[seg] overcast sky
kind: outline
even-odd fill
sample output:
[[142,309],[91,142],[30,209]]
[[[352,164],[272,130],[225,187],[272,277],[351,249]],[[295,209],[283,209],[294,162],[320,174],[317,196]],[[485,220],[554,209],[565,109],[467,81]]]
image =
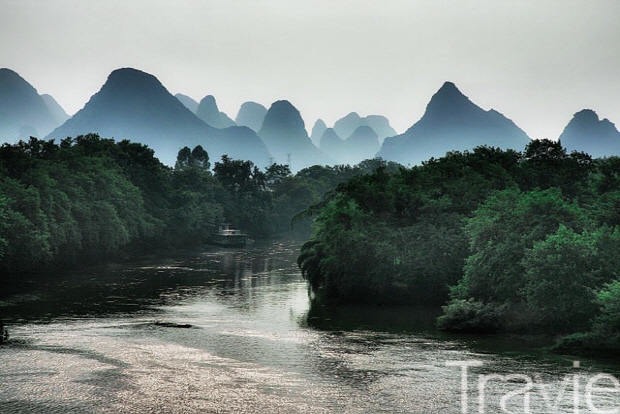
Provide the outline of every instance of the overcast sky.
[[81,109],[91,96],[99,90],[112,70],[122,67],[133,67],[155,75],[171,93],[185,93],[198,101],[206,95],[214,94],[221,109],[234,118],[242,102],[253,100],[268,107],[275,100],[288,99],[300,110],[309,131],[318,117],[329,125],[353,110],[361,115],[376,114],[386,115],[399,133],[421,118],[428,100],[446,80],[453,81],[466,96],[485,109],[495,109],[513,120],[533,138],[556,138],[575,112],[591,107],[602,117],[620,124],[620,0],[212,0],[0,0],[0,66],[15,70],[41,93],[51,93],[70,115]]

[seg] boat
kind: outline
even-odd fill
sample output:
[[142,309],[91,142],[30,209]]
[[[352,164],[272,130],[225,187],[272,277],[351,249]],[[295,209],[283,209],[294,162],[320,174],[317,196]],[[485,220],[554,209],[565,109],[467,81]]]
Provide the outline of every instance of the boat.
[[247,234],[243,233],[237,229],[233,229],[229,223],[223,223],[219,225],[218,231],[210,234],[209,241],[212,245],[213,244],[225,247],[243,247],[248,244],[249,238]]

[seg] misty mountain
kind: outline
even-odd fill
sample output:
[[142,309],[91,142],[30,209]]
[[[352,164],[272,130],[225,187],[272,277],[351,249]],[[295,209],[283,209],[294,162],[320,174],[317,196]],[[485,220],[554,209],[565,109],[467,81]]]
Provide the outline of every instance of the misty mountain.
[[378,140],[381,142],[388,137],[394,136],[398,133],[392,128],[387,117],[380,115],[369,115],[361,119],[363,123],[359,126],[369,126],[376,132]]
[[364,160],[373,158],[379,149],[381,145],[378,139],[378,135],[371,126],[361,125],[345,140],[346,156],[343,162],[354,165]]
[[565,128],[559,138],[563,146],[570,151],[583,151],[595,157],[616,156],[620,156],[620,133],[613,123],[606,119],[600,120],[596,112],[590,109],[585,109],[576,113]]
[[193,113],[195,114],[198,108],[199,103],[192,98],[186,95],[179,93],[178,93],[174,95],[181,103]]
[[340,138],[337,134],[333,128],[326,128],[324,132],[321,137],[320,142],[319,149],[333,158],[340,164],[344,163],[344,159],[346,156],[346,148],[345,141]]
[[390,126],[389,121],[386,117],[379,115],[369,115],[361,118],[356,112],[352,112],[337,121],[336,121],[333,128],[340,137],[350,137],[356,129],[361,126],[369,126],[376,132],[380,142],[384,140],[387,137],[395,136],[398,133]]
[[290,164],[291,170],[296,171],[315,164],[326,165],[334,164],[334,160],[314,146],[307,133],[304,122],[298,110],[290,102],[282,100],[273,103],[267,112],[261,128],[259,134],[273,155],[276,163],[283,164]]
[[325,123],[322,119],[317,119],[311,131],[311,132],[310,136],[311,140],[315,146],[320,147],[321,141],[323,135],[327,129],[327,127]]
[[70,118],[70,117],[62,107],[51,95],[47,94],[40,95],[53,117],[54,117],[56,126],[60,125]]
[[321,139],[320,149],[341,164],[355,165],[364,160],[373,158],[380,147],[378,136],[372,128],[365,125],[356,128],[350,136],[345,139],[341,139],[333,128],[326,129]]
[[506,149],[510,148],[521,150],[530,142],[530,138],[510,120],[495,110],[486,111],[476,105],[463,95],[453,83],[447,81],[433,96],[427,106],[423,117],[403,134],[386,138],[377,156],[404,164],[418,164],[432,157],[442,157],[447,151],[472,149],[477,146],[486,145]]
[[201,120],[212,127],[221,129],[236,126],[235,122],[231,119],[223,112],[219,111],[214,95],[208,95],[201,100],[195,113]]
[[264,106],[255,102],[249,101],[242,104],[235,119],[236,124],[240,126],[244,126],[248,127],[257,132],[261,129],[267,110]]
[[246,127],[232,127],[222,130],[214,128],[204,123],[167,90],[153,75],[131,68],[123,68],[112,72],[100,90],[90,98],[84,107],[62,125],[49,134],[47,138],[65,138],[93,132],[118,140],[127,139],[145,144],[154,149],[158,158],[166,164],[173,166],[178,152],[183,146],[193,147],[200,144],[209,154],[212,161],[218,161],[223,153],[230,157],[251,160],[261,166],[266,165],[270,156],[269,152],[258,136]]
[[40,96],[34,87],[15,72],[6,68],[0,68],[0,141],[5,142],[14,142],[20,139],[27,139],[31,136],[43,136],[62,123],[50,109],[46,103],[47,98]]
[[362,119],[356,112],[352,112],[335,122],[333,128],[336,133],[339,137],[348,137],[354,132],[357,127],[362,125]]

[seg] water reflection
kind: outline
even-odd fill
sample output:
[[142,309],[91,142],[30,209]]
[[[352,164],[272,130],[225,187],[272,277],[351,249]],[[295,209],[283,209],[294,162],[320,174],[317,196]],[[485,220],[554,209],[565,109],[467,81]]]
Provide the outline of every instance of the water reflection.
[[[299,280],[299,276],[290,271],[291,257],[282,257],[282,253],[294,254],[293,249],[283,244],[276,244],[274,249],[267,252],[261,247],[251,250],[227,250],[211,248],[205,251],[189,253],[181,257],[143,260],[92,267],[85,271],[62,274],[49,274],[34,276],[29,279],[2,280],[0,287],[0,312],[9,321],[50,321],[62,318],[111,316],[117,314],[132,314],[152,310],[158,306],[177,303],[207,293],[223,298],[227,297],[239,308],[251,311],[253,291],[263,286],[283,283],[294,279]],[[289,274],[280,272],[285,267],[289,268]]]
[[[306,287],[295,264],[297,243],[277,243],[236,250],[213,249],[167,258],[154,258],[94,268],[72,274],[20,281],[2,289],[0,312],[8,316],[14,338],[0,349],[0,412],[211,412],[226,413],[365,412],[461,413],[461,381],[459,368],[446,366],[446,361],[479,360],[484,365],[471,368],[470,398],[476,402],[475,377],[496,373],[539,374],[551,396],[559,395],[564,377],[575,372],[571,359],[549,355],[527,347],[507,346],[496,338],[447,336],[433,331],[435,311],[401,307],[327,307],[309,304]],[[512,382],[490,381],[486,390],[490,397],[484,412],[499,412],[501,397],[519,385]],[[585,376],[600,371],[615,374],[616,367],[585,359],[578,371]],[[573,394],[569,388],[558,406],[569,413]],[[550,412],[540,397],[534,398],[532,412]],[[598,400],[606,405],[620,403],[613,394]],[[512,412],[519,412],[518,399],[509,400]],[[579,412],[590,412],[584,399]],[[478,412],[478,406],[472,405],[470,412]]]

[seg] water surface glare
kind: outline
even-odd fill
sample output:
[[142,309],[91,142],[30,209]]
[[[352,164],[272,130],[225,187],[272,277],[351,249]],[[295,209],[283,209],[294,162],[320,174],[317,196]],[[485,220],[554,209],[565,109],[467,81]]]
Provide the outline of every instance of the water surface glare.
[[245,249],[207,248],[203,251],[171,257],[136,260],[38,280],[21,280],[0,287],[0,314],[7,316],[12,339],[0,348],[0,413],[383,413],[620,412],[620,394],[615,391],[613,379],[620,378],[619,366],[611,362],[582,359],[574,366],[573,358],[549,355],[505,339],[449,336],[432,331],[431,316],[411,308],[351,307],[339,309],[310,309],[306,288],[295,263],[299,245],[293,241],[255,245]]

